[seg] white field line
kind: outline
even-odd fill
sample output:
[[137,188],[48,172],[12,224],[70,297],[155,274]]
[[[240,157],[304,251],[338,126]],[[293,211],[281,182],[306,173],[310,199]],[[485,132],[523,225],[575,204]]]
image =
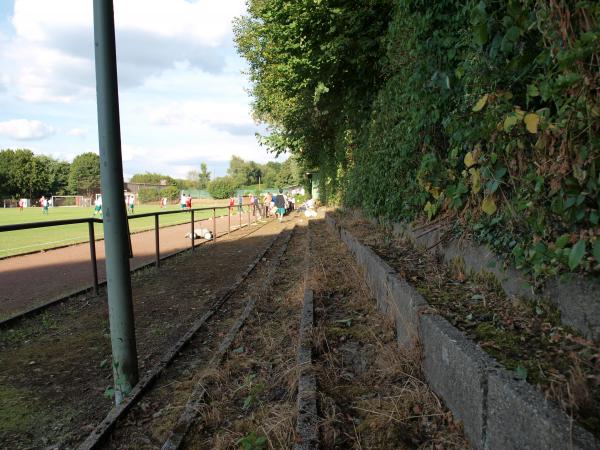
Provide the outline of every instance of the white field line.
[[77,236],[66,239],[54,241],[50,241],[41,243],[32,244],[24,246],[0,250],[0,254],[3,253],[8,253],[12,251],[43,246],[68,242],[86,238],[86,235]]
[[[0,255],[6,254],[11,252],[39,247],[50,250],[53,248],[47,248],[47,247],[55,244],[60,244],[69,242],[80,243],[85,243],[90,241],[87,235],[79,235],[66,239],[44,242],[6,249],[0,249]],[[130,232],[146,231],[154,229],[153,224],[148,226],[145,226],[130,228]],[[177,221],[172,221],[174,222],[161,224],[160,228],[167,226],[186,224],[186,222],[177,223]],[[199,219],[197,222],[211,219],[213,218],[209,218],[207,219]],[[96,240],[101,239],[101,236],[96,236]]]

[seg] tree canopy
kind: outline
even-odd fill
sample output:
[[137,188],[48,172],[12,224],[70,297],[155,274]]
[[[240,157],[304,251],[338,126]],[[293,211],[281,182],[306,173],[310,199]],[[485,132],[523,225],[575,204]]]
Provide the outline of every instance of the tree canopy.
[[239,53],[248,60],[254,115],[268,126],[269,134],[260,141],[274,152],[291,151],[304,165],[321,171],[323,198],[361,207],[370,215],[404,221],[454,218],[465,232],[511,257],[518,266],[541,278],[565,270],[600,271],[600,137],[600,54],[600,5],[596,2],[489,1],[359,0],[354,2],[294,0],[249,0],[248,15],[236,21],[235,36]]
[[69,192],[68,181],[70,164],[44,155],[34,155],[32,151],[26,149],[0,150],[0,196],[4,198],[18,198],[23,197],[36,198],[42,195],[62,195]]
[[96,154],[92,152],[88,152],[76,156],[70,166],[69,183],[69,190],[75,194],[90,196],[95,193],[100,191],[100,157]]

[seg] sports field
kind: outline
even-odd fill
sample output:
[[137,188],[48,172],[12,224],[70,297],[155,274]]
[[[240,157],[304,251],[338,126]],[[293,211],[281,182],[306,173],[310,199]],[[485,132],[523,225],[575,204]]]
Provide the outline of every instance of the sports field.
[[[88,241],[88,224],[67,225],[8,232],[0,232],[0,258],[54,248]],[[93,217],[93,208],[64,207],[50,208],[48,215],[42,214],[42,209],[38,207],[26,208],[21,212],[18,208],[0,208],[0,225]],[[161,227],[189,222],[191,213],[185,211],[180,214],[172,214],[161,216],[159,222]],[[154,228],[154,217],[130,219],[129,226],[132,233]],[[166,210],[153,205],[138,206],[134,209],[136,214],[161,211]],[[212,211],[195,211],[195,219],[200,219],[212,217]],[[103,224],[95,224],[95,235],[98,240],[103,237]],[[217,216],[227,214],[227,208],[220,208],[216,210]],[[194,205],[194,208],[212,206],[216,203],[213,199],[210,204]],[[166,211],[179,210],[179,205],[170,205]]]

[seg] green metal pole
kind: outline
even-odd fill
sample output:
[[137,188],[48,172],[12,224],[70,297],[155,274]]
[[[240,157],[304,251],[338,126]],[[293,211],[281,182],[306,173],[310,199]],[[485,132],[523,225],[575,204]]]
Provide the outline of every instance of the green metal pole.
[[103,207],[107,287],[112,351],[113,357],[112,361],[115,389],[115,401],[117,406],[138,381],[138,369],[129,261],[128,223],[124,200],[123,169],[122,165],[119,108],[116,57],[113,0],[93,0],[98,124],[101,171],[101,187]]

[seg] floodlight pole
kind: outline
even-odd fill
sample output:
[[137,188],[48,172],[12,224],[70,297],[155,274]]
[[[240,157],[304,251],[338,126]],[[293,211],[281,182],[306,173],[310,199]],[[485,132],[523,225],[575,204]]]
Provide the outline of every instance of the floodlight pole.
[[93,0],[98,125],[101,171],[101,188],[103,209],[107,288],[112,351],[112,362],[115,390],[115,401],[117,406],[138,381],[138,369],[129,261],[129,251],[127,215],[125,210],[120,128],[118,91],[113,0]]

